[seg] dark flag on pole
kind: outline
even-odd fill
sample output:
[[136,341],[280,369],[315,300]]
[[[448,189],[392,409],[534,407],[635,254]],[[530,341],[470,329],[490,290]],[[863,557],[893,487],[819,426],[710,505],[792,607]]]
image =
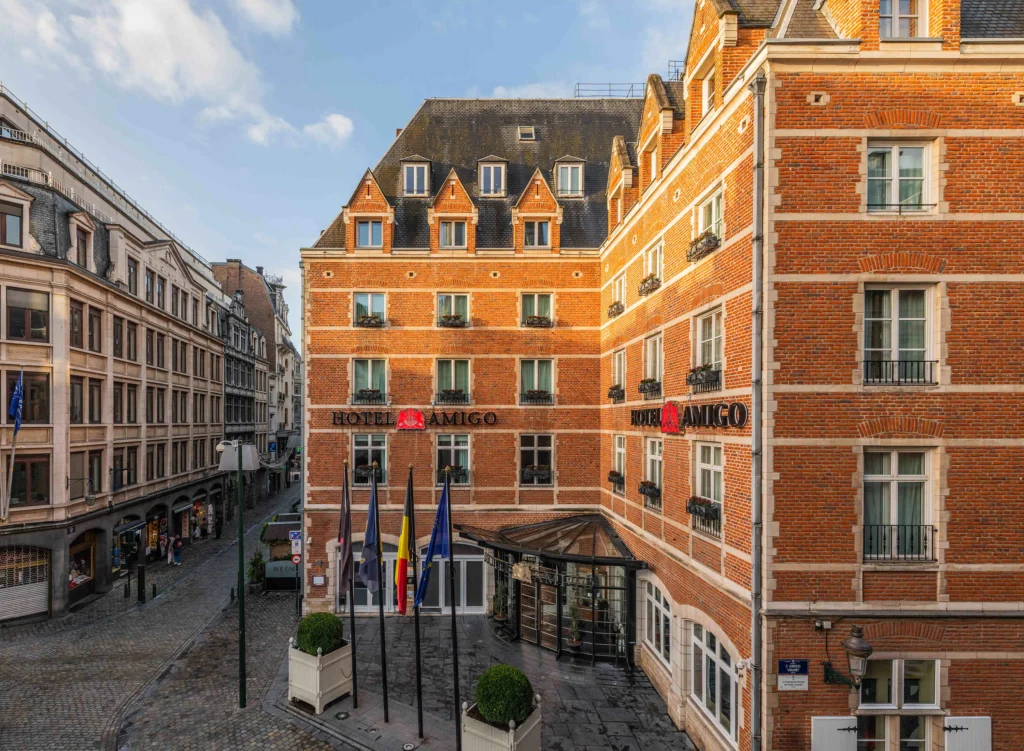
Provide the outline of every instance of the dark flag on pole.
[[380,547],[378,536],[378,503],[375,465],[371,469],[371,489],[368,514],[358,575],[370,593],[376,594],[380,589],[379,566],[378,560]]
[[415,598],[415,607],[420,607],[426,595],[429,579],[436,559],[443,559],[449,556],[450,541],[449,536],[449,485],[446,474],[446,479],[439,503],[434,523]]
[[339,552],[339,571],[338,592],[348,592],[350,580],[353,575],[353,553],[351,539],[351,515],[348,482],[348,467],[346,462],[345,471],[345,483],[343,487],[341,510],[339,524],[338,540],[340,545]]

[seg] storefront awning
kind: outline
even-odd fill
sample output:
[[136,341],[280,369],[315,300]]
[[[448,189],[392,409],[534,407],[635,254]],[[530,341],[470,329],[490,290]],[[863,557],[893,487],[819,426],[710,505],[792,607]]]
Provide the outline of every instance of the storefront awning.
[[454,525],[461,535],[491,549],[524,554],[555,561],[567,561],[639,568],[646,568],[646,563],[636,559],[608,521],[601,514],[585,514],[493,531],[467,525]]

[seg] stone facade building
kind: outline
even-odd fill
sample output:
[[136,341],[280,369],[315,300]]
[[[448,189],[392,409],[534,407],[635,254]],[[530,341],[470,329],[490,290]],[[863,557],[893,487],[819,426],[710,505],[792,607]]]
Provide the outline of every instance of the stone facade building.
[[[365,172],[339,215],[303,254],[307,420],[307,608],[342,609],[347,598],[336,590],[336,530],[344,457],[356,474],[354,529],[363,529],[370,463],[380,464],[385,559],[394,557],[408,464],[415,465],[418,545],[425,544],[444,466],[459,469],[452,496],[459,537],[459,610],[479,613],[499,603],[519,638],[566,654],[581,617],[585,653],[636,659],[699,748],[800,750],[1007,749],[1020,746],[1024,559],[1018,547],[1022,413],[1021,299],[1024,93],[1024,27],[1019,9],[986,0],[718,2],[697,3],[686,59],[666,77],[651,75],[642,101],[427,100],[374,169]],[[849,664],[842,643],[856,625],[873,651],[865,665]],[[529,564],[530,585],[508,575],[509,563]]]
[[[198,524],[212,532],[215,514],[221,513],[222,485],[215,448],[222,439],[222,367],[224,348],[218,325],[224,301],[207,263],[175,238],[8,91],[0,90],[0,289],[3,319],[0,346],[4,391],[0,452],[5,479],[13,468],[9,516],[0,523],[0,621],[46,614],[59,615],[91,596],[111,589],[115,580],[139,564],[159,558],[169,534],[189,537]],[[22,426],[16,437],[6,407],[22,372],[25,396]]]

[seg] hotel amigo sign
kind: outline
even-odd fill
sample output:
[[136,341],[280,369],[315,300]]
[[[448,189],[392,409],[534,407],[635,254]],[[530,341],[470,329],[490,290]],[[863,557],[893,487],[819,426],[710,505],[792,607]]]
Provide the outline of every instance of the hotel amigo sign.
[[415,409],[406,409],[397,413],[397,419],[391,411],[333,411],[333,425],[370,426],[394,427],[399,430],[424,430],[428,427],[479,425],[493,425],[497,423],[497,415],[493,412],[465,411],[443,412],[432,411],[428,418],[422,411]]
[[670,402],[659,408],[653,408],[632,410],[630,422],[632,426],[660,427],[663,433],[679,433],[681,428],[692,427],[723,428],[741,428],[746,425],[748,418],[748,410],[745,404],[739,402],[696,405],[685,406],[681,409],[677,404]]

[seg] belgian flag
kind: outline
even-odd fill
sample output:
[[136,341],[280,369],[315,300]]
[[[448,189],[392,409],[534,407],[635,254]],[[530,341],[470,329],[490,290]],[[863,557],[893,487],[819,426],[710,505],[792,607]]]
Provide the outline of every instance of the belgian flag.
[[398,610],[400,614],[405,615],[407,610],[408,588],[408,573],[414,541],[412,537],[411,527],[414,523],[413,481],[412,468],[410,468],[400,536],[398,547],[398,556],[395,571]]

